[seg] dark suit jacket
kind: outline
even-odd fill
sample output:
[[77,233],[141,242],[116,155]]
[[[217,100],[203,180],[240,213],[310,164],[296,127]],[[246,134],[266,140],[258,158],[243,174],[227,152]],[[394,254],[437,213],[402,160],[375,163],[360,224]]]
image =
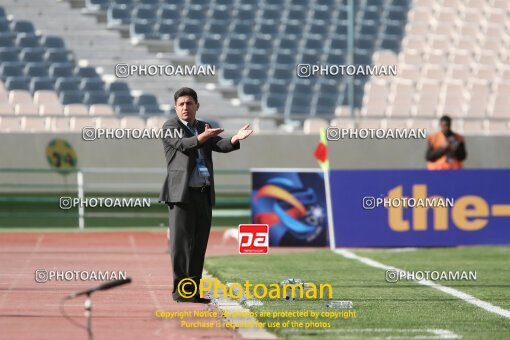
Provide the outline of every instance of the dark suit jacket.
[[[189,179],[195,167],[198,154],[197,148],[201,148],[210,176],[211,189],[210,192],[210,201],[213,206],[215,203],[214,178],[212,151],[225,153],[240,149],[240,142],[232,145],[229,138],[223,138],[219,136],[208,139],[206,142],[200,145],[196,136],[175,116],[164,123],[163,128],[164,132],[169,129],[173,132],[171,137],[163,138],[164,149],[167,165],[167,175],[162,188],[159,199],[160,202],[171,203],[187,202],[188,188]],[[198,133],[205,131],[205,122],[197,120]],[[177,134],[176,131],[182,131],[184,135],[181,139]]]

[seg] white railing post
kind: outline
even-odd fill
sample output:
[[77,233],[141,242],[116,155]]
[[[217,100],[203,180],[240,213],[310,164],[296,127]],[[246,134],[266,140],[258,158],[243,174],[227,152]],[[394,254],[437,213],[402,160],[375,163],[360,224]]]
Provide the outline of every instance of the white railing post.
[[[81,170],[78,170],[77,175],[78,196],[80,200],[80,202],[84,202],[84,187],[83,174]],[[85,225],[84,212],[84,207],[81,203],[78,208],[79,222],[79,229],[84,229]]]

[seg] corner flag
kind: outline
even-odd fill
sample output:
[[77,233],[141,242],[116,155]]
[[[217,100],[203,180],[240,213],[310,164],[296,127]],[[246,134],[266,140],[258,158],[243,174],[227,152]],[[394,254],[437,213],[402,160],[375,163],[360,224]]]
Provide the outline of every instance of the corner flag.
[[316,148],[314,152],[314,155],[316,159],[317,159],[320,166],[323,170],[328,170],[329,168],[329,163],[327,145],[326,130],[321,128],[320,133],[320,142]]

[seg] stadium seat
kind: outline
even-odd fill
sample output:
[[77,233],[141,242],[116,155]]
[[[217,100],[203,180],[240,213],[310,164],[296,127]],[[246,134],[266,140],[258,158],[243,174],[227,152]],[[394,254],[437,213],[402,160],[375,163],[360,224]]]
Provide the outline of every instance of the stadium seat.
[[162,127],[165,122],[170,118],[166,116],[152,116],[147,119],[146,126],[149,129],[158,129]]
[[[2,100],[1,102],[0,100],[0,114],[5,115],[15,114],[14,113],[14,107],[7,102],[7,101]],[[1,116],[0,118],[1,120]]]
[[71,131],[77,131],[81,132],[85,127],[98,127],[97,120],[97,119],[93,117],[83,116],[74,116],[72,117],[71,118]]
[[156,23],[154,30],[159,35],[160,39],[170,40],[177,36],[178,32],[179,32],[178,27],[178,22],[171,21],[167,20],[164,21]]
[[247,67],[244,72],[243,78],[245,79],[249,79],[251,81],[255,83],[261,84],[265,82],[266,81],[268,76],[268,72],[267,68],[260,67],[255,65],[256,66],[247,66]]
[[317,96],[311,112],[314,115],[320,115],[329,116],[334,115],[336,109],[337,101],[337,95],[332,96],[323,94],[319,92],[319,95]]
[[388,116],[411,116],[412,111],[415,92],[416,91],[414,85],[413,81],[405,79],[396,79],[392,84],[388,100],[389,99],[390,103],[387,113]]
[[474,81],[469,85],[469,89],[467,94],[468,98],[467,102],[466,115],[468,117],[484,117],[488,114],[488,110],[490,98],[491,91],[490,87],[490,83],[486,81]]
[[16,48],[12,47],[14,48],[2,48],[0,51],[0,60],[2,63],[9,62],[19,62],[18,52],[17,52]]
[[414,114],[418,116],[426,117],[435,116],[438,110],[437,105],[439,100],[440,92],[440,85],[439,81],[435,80],[424,79],[418,84],[417,91],[418,89],[417,98],[417,104],[414,110]]
[[290,114],[303,115],[311,115],[312,95],[310,94],[307,95],[303,94],[294,94],[290,97],[288,97],[285,110]]
[[76,67],[74,71],[74,72],[77,77],[90,78],[100,78],[100,77],[95,68],[96,67],[89,66],[85,66],[87,67]]
[[109,5],[109,0],[86,0],[85,3],[86,8],[91,12],[97,12],[106,11]]
[[84,115],[88,115],[89,111],[87,106],[82,104],[69,104],[64,106],[64,114],[67,116]]
[[43,46],[49,50],[47,51],[60,50],[65,50],[65,44],[62,38],[61,37],[53,36],[47,36],[45,35],[40,37],[40,45]]
[[30,82],[30,92],[33,93],[40,90],[53,90],[54,88],[54,80],[48,77],[39,77],[37,78],[32,78]]
[[463,82],[454,80],[450,80],[445,82],[441,91],[441,95],[443,98],[443,105],[439,106],[438,115],[447,114],[452,117],[460,117],[464,116],[465,109],[466,95]]
[[22,132],[24,129],[23,123],[24,123],[23,117],[6,116],[2,116],[0,122],[0,130],[3,132]]
[[56,105],[60,105],[59,99],[58,98],[57,93],[51,90],[39,90],[34,92],[33,101],[36,105],[42,105],[47,104]]
[[43,105],[39,105],[39,109],[38,111],[40,115],[62,115],[63,113],[63,106],[60,104],[41,104]]
[[138,129],[142,129],[146,127],[146,123],[143,119],[139,117],[135,117],[131,116],[132,117],[123,117],[121,120],[121,128]]
[[492,120],[488,122],[489,128],[490,133],[493,135],[509,135],[510,133],[510,129],[509,122],[507,121],[500,121]]
[[241,78],[241,72],[237,66],[230,66],[224,65],[224,67],[220,69],[219,74],[219,82],[220,86],[232,86],[237,85]]
[[350,128],[350,129],[354,128],[354,124],[352,119],[348,118],[335,118],[330,121],[330,126],[333,126],[341,128]]
[[5,48],[13,48],[16,46],[14,38],[10,36],[0,36],[0,48],[4,49]]
[[130,93],[129,87],[127,83],[122,81],[116,81],[114,82],[108,83],[106,86],[106,90],[110,93],[116,92],[114,93],[121,92]]
[[141,4],[136,6],[133,10],[131,14],[132,20],[137,23],[144,24],[153,24],[156,20],[157,17],[156,12],[156,7],[151,5],[145,5]]
[[147,94],[143,94],[138,96],[134,98],[134,104],[141,107],[159,107],[159,104],[156,97],[153,95]]
[[101,104],[107,104],[108,102],[109,97],[105,92],[101,91],[88,91],[84,93],[84,101],[83,99],[84,104],[88,105]]
[[[249,39],[253,33],[255,27],[251,24],[243,21],[240,22],[235,22],[231,27],[229,36],[236,39]],[[221,29],[216,29],[217,32],[223,33]],[[223,26],[228,28],[228,25],[222,24]]]
[[42,64],[27,63],[24,69],[24,75],[29,78],[34,77],[48,77],[48,68],[41,65]]
[[158,8],[157,13],[157,21],[172,20],[179,20],[181,15],[180,14],[179,10],[175,7],[173,6],[163,5]]
[[50,65],[49,70],[49,76],[53,78],[69,78],[73,76],[73,66],[70,64],[64,64],[56,63],[58,64],[54,64]]
[[23,33],[28,36],[30,35],[35,36],[35,30],[33,25],[32,22],[24,20],[16,20],[18,21],[13,21],[10,26],[11,30],[12,31],[18,34]]
[[14,105],[14,111],[15,115],[37,115],[39,114],[38,109],[32,102],[26,102],[24,103],[19,103]]
[[130,24],[130,37],[135,39],[144,40],[156,40],[160,39],[160,34],[155,28],[153,22],[135,22]]
[[130,6],[134,5],[135,1],[136,0],[111,0],[111,1],[114,5],[123,6]]
[[109,104],[113,106],[120,105],[129,105],[133,104],[133,102],[134,98],[128,93],[118,92],[120,93],[110,93],[109,100]]
[[33,117],[27,116],[29,117],[24,117],[25,122],[24,123],[24,131],[29,132],[44,132],[49,131],[50,127],[50,119],[47,117]]
[[17,62],[5,62],[0,65],[0,75],[1,79],[5,81],[8,77],[20,77],[24,76],[23,68],[21,64]]
[[38,36],[32,35],[27,36],[19,34],[16,38],[16,46],[19,48],[40,48]]
[[76,78],[73,77],[69,78],[58,78],[55,84],[55,90],[60,93],[64,92],[75,91],[79,91],[79,86],[80,82],[79,78]]
[[120,105],[114,105],[114,110],[117,115],[137,115],[140,113],[140,109],[136,106],[132,104],[122,104]]
[[261,99],[262,93],[261,85],[259,82],[247,79],[243,81],[238,84],[239,89],[238,91],[240,100],[244,102],[252,102],[257,101]]
[[10,104],[12,105],[29,103],[32,104],[33,102],[30,92],[23,90],[10,90],[8,99]]
[[110,105],[102,104],[92,104],[89,109],[89,110],[90,115],[113,115],[114,113],[113,109]]
[[321,130],[321,129],[325,129],[329,126],[329,122],[326,120],[318,118],[309,118],[304,121],[303,126],[303,132],[306,134],[319,134]]
[[98,122],[98,127],[103,128],[120,128],[121,126],[121,119],[116,117],[102,117],[97,120]]
[[180,34],[179,38],[196,39],[198,39],[202,33],[204,28],[202,23],[200,22],[196,22],[188,21],[188,20],[180,26],[179,30]]
[[494,95],[494,103],[491,112],[490,111],[491,116],[495,117],[508,118],[508,109],[510,106],[510,96],[508,95],[510,90],[510,83],[502,83],[497,87],[497,91]]
[[275,67],[287,67],[291,65],[296,65],[296,58],[295,54],[278,53],[276,56],[274,61]]
[[20,61],[28,63],[30,62],[33,63],[43,63],[44,61],[44,50],[38,49],[23,49],[20,54]]
[[488,124],[483,120],[463,120],[463,133],[466,135],[483,135],[488,134]]
[[100,92],[104,91],[105,83],[99,78],[82,78],[80,82],[79,89],[82,91],[95,91]]
[[387,106],[387,102],[389,91],[389,86],[387,82],[383,80],[376,79],[372,79],[372,81],[366,83],[365,86],[364,97],[364,101],[361,113],[362,116],[384,116]]
[[158,106],[152,106],[146,105],[148,106],[141,106],[139,107],[139,111],[141,115],[157,115],[162,114],[165,112]]
[[107,27],[110,29],[127,29],[131,21],[131,7],[124,5],[109,5],[107,12]]
[[46,62],[51,64],[58,63],[67,64],[65,63],[70,63],[73,61],[73,57],[71,53],[68,51],[64,49],[48,49],[45,54],[44,58]]
[[63,105],[72,104],[79,104],[83,102],[83,96],[81,92],[79,91],[65,91],[67,92],[63,92],[59,93],[59,98],[61,102]]
[[232,37],[226,41],[224,47],[225,45],[225,52],[230,53],[236,53],[241,54],[245,52],[247,48],[248,43],[245,39],[241,38],[238,38]]
[[359,124],[360,125],[358,125],[360,129],[371,129],[369,128],[375,129],[382,128],[382,125],[384,121],[379,119],[375,119],[363,118],[365,119],[360,119]]
[[220,57],[217,52],[212,52],[201,51],[197,52],[196,64],[199,65],[216,65],[216,66],[220,64]]
[[52,132],[66,132],[71,131],[71,117],[52,117],[50,123]]
[[196,37],[192,36],[188,37],[189,36],[181,36],[174,41],[175,47],[174,45],[175,51],[175,53],[179,55],[190,55],[195,54],[198,48],[198,43],[197,45]]
[[286,97],[285,97],[278,95],[269,94],[265,95],[262,96],[262,111],[267,114],[270,114],[283,113],[285,109],[285,105]]

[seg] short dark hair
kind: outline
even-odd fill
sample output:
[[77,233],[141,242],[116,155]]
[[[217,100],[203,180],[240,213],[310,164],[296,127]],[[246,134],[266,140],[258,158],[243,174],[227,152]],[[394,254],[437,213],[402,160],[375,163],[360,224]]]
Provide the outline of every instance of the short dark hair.
[[174,95],[174,102],[176,103],[178,98],[184,96],[190,96],[194,99],[195,103],[198,103],[198,96],[196,92],[192,89],[187,87],[183,87],[176,91]]
[[451,117],[447,116],[448,115],[444,115],[440,118],[440,122],[444,122],[443,121],[449,125],[451,125],[451,119],[452,121]]

